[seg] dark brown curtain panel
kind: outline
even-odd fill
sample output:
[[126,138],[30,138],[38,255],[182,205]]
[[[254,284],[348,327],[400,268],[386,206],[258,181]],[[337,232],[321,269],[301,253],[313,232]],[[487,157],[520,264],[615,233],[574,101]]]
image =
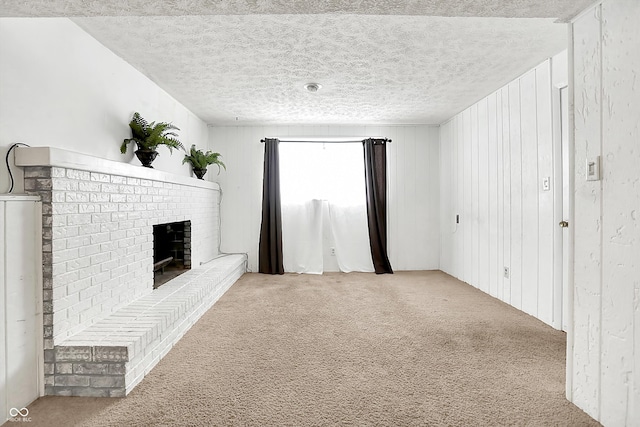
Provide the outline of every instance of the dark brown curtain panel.
[[264,158],[263,195],[262,208],[262,220],[260,233],[259,250],[259,272],[267,274],[284,274],[282,244],[281,204],[280,191],[279,156],[279,140],[275,139],[266,139],[264,143],[265,147]]
[[386,141],[378,139],[367,139],[363,141],[364,148],[365,170],[366,194],[368,224],[372,259],[376,274],[393,273],[387,254],[387,234],[386,165]]

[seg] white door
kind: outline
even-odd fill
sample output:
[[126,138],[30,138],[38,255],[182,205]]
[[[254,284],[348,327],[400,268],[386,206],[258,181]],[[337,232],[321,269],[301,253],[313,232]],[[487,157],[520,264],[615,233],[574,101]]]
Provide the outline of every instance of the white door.
[[569,227],[573,226],[568,222],[570,215],[570,166],[569,137],[568,98],[568,87],[560,88],[560,110],[561,116],[560,125],[562,168],[562,220],[568,223],[562,227],[562,324],[562,330],[567,331],[569,326],[568,324],[570,320],[568,317],[569,292],[570,242]]

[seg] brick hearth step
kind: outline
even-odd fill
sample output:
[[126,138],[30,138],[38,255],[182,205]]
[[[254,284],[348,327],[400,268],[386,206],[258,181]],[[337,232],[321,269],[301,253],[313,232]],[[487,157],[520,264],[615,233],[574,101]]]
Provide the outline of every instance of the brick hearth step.
[[50,355],[55,360],[45,360],[54,366],[53,384],[46,384],[46,395],[109,397],[122,397],[128,394],[190,328],[231,286],[246,270],[246,255],[227,255],[213,260],[189,271],[168,282],[151,293],[138,299],[59,344]]

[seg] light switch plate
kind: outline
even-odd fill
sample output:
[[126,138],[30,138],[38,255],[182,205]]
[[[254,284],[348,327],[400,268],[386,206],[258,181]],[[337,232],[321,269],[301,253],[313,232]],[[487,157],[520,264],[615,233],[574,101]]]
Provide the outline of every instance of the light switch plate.
[[595,156],[595,157],[587,159],[586,164],[586,181],[596,181],[600,180],[600,156]]
[[550,177],[545,177],[543,180],[543,185],[542,183],[543,191],[550,191]]

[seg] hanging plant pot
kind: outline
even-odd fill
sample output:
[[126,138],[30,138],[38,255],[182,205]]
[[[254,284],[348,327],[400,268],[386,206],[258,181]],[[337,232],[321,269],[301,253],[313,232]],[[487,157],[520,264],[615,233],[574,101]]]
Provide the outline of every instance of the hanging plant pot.
[[151,165],[154,160],[158,154],[158,152],[154,150],[142,150],[140,149],[134,152],[144,167],[153,168]]
[[207,169],[205,168],[193,168],[193,171],[197,178],[202,180],[207,171]]

